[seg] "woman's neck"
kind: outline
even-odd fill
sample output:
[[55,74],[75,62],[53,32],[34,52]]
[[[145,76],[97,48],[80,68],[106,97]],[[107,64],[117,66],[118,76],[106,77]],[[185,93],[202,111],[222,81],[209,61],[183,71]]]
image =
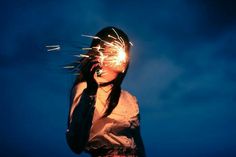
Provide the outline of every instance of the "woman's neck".
[[100,89],[105,92],[108,93],[112,90],[113,84],[108,84],[110,85],[103,86],[99,86],[99,90]]

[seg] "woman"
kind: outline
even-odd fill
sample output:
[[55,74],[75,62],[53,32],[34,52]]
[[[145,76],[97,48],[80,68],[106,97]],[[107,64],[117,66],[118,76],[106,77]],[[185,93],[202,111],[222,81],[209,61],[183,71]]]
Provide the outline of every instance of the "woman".
[[98,32],[93,38],[90,48],[80,61],[73,64],[75,71],[79,73],[71,90],[71,99],[68,120],[68,126],[66,134],[67,142],[72,151],[78,154],[84,151],[94,156],[120,156],[141,157],[145,156],[145,152],[143,142],[140,133],[140,126],[139,109],[136,98],[126,91],[121,89],[121,84],[127,72],[129,64],[129,57],[130,43],[126,34],[118,28],[112,27],[107,27]]

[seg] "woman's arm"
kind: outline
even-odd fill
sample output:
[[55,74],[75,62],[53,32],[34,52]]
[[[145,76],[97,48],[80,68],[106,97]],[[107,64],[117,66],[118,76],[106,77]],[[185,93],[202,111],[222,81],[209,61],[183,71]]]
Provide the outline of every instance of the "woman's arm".
[[83,151],[86,144],[88,140],[93,117],[95,101],[95,95],[94,93],[89,91],[86,89],[84,89],[81,95],[81,97],[78,104],[74,109],[71,116],[69,116],[67,132],[66,131],[66,136],[67,142],[72,151],[78,154],[79,154]]
[[94,110],[95,108],[96,95],[98,87],[98,85],[95,79],[94,78],[94,73],[95,73],[98,62],[94,59],[93,58],[89,60],[81,67],[81,73],[83,77],[86,82],[86,89],[84,89],[82,93],[79,101],[76,107],[70,111],[69,115],[68,126],[67,130],[66,135],[67,142],[69,146],[75,153],[80,154],[84,149],[88,140],[92,123]]

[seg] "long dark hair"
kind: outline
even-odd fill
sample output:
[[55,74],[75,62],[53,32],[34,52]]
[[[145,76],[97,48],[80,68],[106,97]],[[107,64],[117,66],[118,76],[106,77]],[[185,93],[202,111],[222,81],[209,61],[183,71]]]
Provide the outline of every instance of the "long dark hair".
[[[105,41],[110,42],[114,41],[116,39],[110,38],[108,38],[108,35],[115,36],[117,36],[117,34],[122,38],[125,44],[125,51],[128,57],[129,59],[129,53],[130,49],[130,44],[128,36],[121,30],[115,27],[105,27],[95,35],[95,36],[100,38],[101,40],[96,39],[93,39],[90,48],[97,46],[98,44],[103,45],[104,43],[102,40],[105,40]],[[113,110],[117,105],[120,97],[121,91],[121,84],[127,72],[129,65],[129,60],[128,58],[128,60],[125,71],[124,72],[120,72],[118,75],[112,82],[113,85],[110,93],[106,101],[106,102],[108,105],[108,107],[103,116],[104,117],[108,117],[106,116],[110,115]],[[73,70],[73,72],[79,73],[78,74],[72,86],[70,93],[70,104],[71,106],[76,92],[75,86],[84,81],[83,75],[79,70],[81,69],[79,68],[81,65],[85,65],[88,60],[87,58],[83,58],[81,59],[71,64],[71,65],[75,67]],[[96,51],[88,51],[87,54],[89,54],[89,55],[97,53]]]

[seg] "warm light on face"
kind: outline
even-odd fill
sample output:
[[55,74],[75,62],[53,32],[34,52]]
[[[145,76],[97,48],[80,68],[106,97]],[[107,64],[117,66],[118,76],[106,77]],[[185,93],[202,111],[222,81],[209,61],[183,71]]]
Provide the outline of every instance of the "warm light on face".
[[113,43],[112,44],[105,47],[104,50],[103,57],[104,59],[101,65],[107,67],[112,70],[119,72],[124,72],[125,68],[126,70],[126,65],[128,61],[128,58],[124,48],[117,45]]
[[[86,37],[92,38],[95,40],[100,40],[101,42],[101,44],[99,44],[93,47],[89,48],[83,48],[83,50],[94,50],[98,52],[98,55],[95,56],[97,57],[101,67],[102,68],[104,67],[117,72],[124,72],[125,70],[129,59],[125,50],[126,46],[124,41],[122,37],[121,38],[115,30],[116,29],[112,29],[114,32],[115,37],[110,34],[107,35],[107,39],[109,40],[101,39],[100,37],[87,35],[82,35]],[[131,45],[132,45],[132,43],[128,43]],[[84,56],[79,55],[82,57]]]
[[124,49],[122,48],[121,48],[117,50],[117,64],[123,63],[126,62],[126,54]]

